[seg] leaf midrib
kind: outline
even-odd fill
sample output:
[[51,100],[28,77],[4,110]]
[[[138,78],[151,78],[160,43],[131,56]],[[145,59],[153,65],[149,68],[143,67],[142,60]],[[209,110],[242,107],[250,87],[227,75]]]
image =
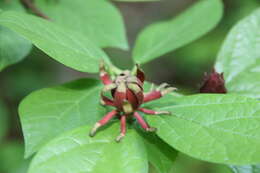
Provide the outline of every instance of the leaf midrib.
[[[47,38],[47,40],[48,40],[54,44],[56,44],[60,45],[65,48],[70,49],[71,49],[78,54],[85,56],[83,52],[82,54],[82,52],[78,50],[73,47],[69,47],[65,44],[63,44],[60,42]],[[18,24],[14,22],[13,21],[0,19],[0,23],[1,21],[5,22],[10,23],[14,25],[22,28],[22,29],[27,31],[28,32],[32,33],[32,30],[30,30],[26,28],[25,28],[21,25]],[[83,50],[89,55],[88,58],[90,58],[96,61],[98,60],[93,56],[93,54],[88,51],[90,50],[87,50],[84,46]],[[37,32],[33,32],[34,34],[40,38],[41,38],[41,35]],[[15,16],[11,16],[14,17],[15,19]],[[88,44],[90,44],[89,41]],[[73,40],[75,41],[74,38]],[[45,36],[44,38],[46,38]]]
[[200,106],[202,107],[216,105],[221,105],[236,104],[240,104],[247,103],[245,104],[250,103],[254,103],[258,104],[258,102],[256,101],[249,101],[245,102],[233,102],[219,103],[215,103],[199,104],[192,104],[180,105],[176,105],[163,107],[159,107],[157,108],[164,109],[170,109],[182,107],[194,107],[192,106],[196,107]]

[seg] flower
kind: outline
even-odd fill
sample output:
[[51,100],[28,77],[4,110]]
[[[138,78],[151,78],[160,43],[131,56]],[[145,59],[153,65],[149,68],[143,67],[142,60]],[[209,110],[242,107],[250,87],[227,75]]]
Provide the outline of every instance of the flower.
[[[140,112],[147,114],[155,115],[164,114],[171,114],[167,111],[155,111],[140,107],[144,103],[161,98],[162,96],[175,90],[176,88],[171,87],[167,84],[161,84],[158,88],[147,93],[144,93],[143,89],[143,85],[145,80],[145,76],[144,72],[140,69],[138,65],[136,67],[136,72],[134,76],[131,72],[127,70],[122,72],[116,76],[115,80],[111,80],[110,75],[106,72],[103,61],[100,66],[100,78],[104,85],[104,87],[101,92],[101,104],[105,106],[112,106],[116,108],[107,114],[99,121],[95,124],[93,128],[90,132],[90,135],[92,138],[100,127],[105,125],[110,120],[115,117],[119,117],[121,124],[121,134],[115,139],[119,143],[126,133],[126,118],[135,118],[137,121],[145,131],[152,132],[156,131],[156,128],[149,126],[142,117],[139,113]],[[104,93],[111,92],[111,98],[108,98]]]

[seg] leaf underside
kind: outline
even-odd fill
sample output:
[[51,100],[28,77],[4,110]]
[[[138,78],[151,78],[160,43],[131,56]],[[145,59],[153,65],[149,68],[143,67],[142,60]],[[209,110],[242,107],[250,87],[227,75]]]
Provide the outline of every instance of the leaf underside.
[[[17,63],[22,60],[28,55],[30,51],[32,46],[30,42],[21,36],[7,28],[6,27],[0,26],[0,71],[13,64]],[[4,1],[0,1],[0,8],[4,10],[14,10],[22,12],[24,12],[24,10],[18,1],[12,1],[8,2]],[[1,14],[1,9],[0,12]]]

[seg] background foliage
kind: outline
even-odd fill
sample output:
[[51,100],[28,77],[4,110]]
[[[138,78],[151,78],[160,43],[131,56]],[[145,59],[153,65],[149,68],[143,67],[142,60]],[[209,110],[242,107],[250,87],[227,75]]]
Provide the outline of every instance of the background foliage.
[[[32,11],[24,9],[18,0],[0,0],[0,92],[0,172],[6,173],[67,172],[112,172],[116,169],[120,172],[128,172],[185,173],[193,172],[218,173],[259,173],[259,165],[252,165],[260,162],[259,103],[255,98],[259,98],[259,40],[260,18],[259,7],[260,3],[256,0],[245,1],[217,0],[187,1],[136,2],[129,0],[122,2],[103,0],[80,0],[76,1],[36,0],[35,5],[49,17],[50,21],[31,15]],[[165,82],[171,83],[179,88],[179,95],[170,95],[159,101],[145,105],[154,109],[170,110],[175,113],[170,117],[150,117],[146,119],[158,129],[158,136],[146,134],[134,126],[129,127],[127,136],[121,144],[114,143],[114,138],[118,132],[118,123],[108,127],[94,139],[87,137],[88,128],[109,109],[100,106],[97,94],[101,87],[100,83],[94,79],[86,79],[86,77],[98,77],[94,74],[98,69],[98,64],[101,57],[113,68],[117,67],[131,69],[135,62],[143,64],[148,80],[156,83]],[[214,65],[218,72],[224,72],[229,95],[195,95],[180,97],[181,94],[196,94],[204,72],[210,72]],[[25,159],[23,159],[24,148],[20,124],[18,118],[18,104],[26,96],[19,107],[19,111],[25,142]],[[30,160],[35,152],[38,152],[32,161],[28,170]],[[52,61],[50,57],[57,61]]]

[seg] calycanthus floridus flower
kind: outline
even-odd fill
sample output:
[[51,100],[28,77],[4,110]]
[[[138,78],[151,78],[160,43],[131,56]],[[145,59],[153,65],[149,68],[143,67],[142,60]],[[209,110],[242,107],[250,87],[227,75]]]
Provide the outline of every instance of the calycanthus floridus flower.
[[223,73],[219,73],[213,68],[211,73],[209,74],[206,73],[204,77],[203,83],[201,87],[200,88],[200,93],[227,93],[227,90],[225,86],[224,74]]
[[[99,128],[104,125],[108,123],[108,121],[115,117],[119,117],[121,124],[121,134],[115,139],[119,143],[126,133],[126,120],[129,118],[135,118],[144,130],[148,132],[153,132],[157,129],[149,126],[139,113],[140,112],[147,114],[153,115],[166,114],[171,114],[167,111],[157,111],[151,110],[141,107],[142,104],[147,102],[161,98],[162,96],[175,90],[176,88],[171,87],[167,84],[161,84],[158,88],[147,93],[144,93],[143,89],[143,85],[145,80],[145,76],[142,70],[137,66],[135,75],[132,75],[130,71],[127,70],[122,72],[113,80],[111,80],[110,75],[106,72],[103,61],[100,66],[100,78],[104,85],[104,87],[101,93],[101,104],[105,106],[113,106],[115,109],[107,114],[99,121],[95,124],[93,128],[90,132],[90,136],[93,137]],[[111,93],[111,98],[105,96],[106,91]]]

